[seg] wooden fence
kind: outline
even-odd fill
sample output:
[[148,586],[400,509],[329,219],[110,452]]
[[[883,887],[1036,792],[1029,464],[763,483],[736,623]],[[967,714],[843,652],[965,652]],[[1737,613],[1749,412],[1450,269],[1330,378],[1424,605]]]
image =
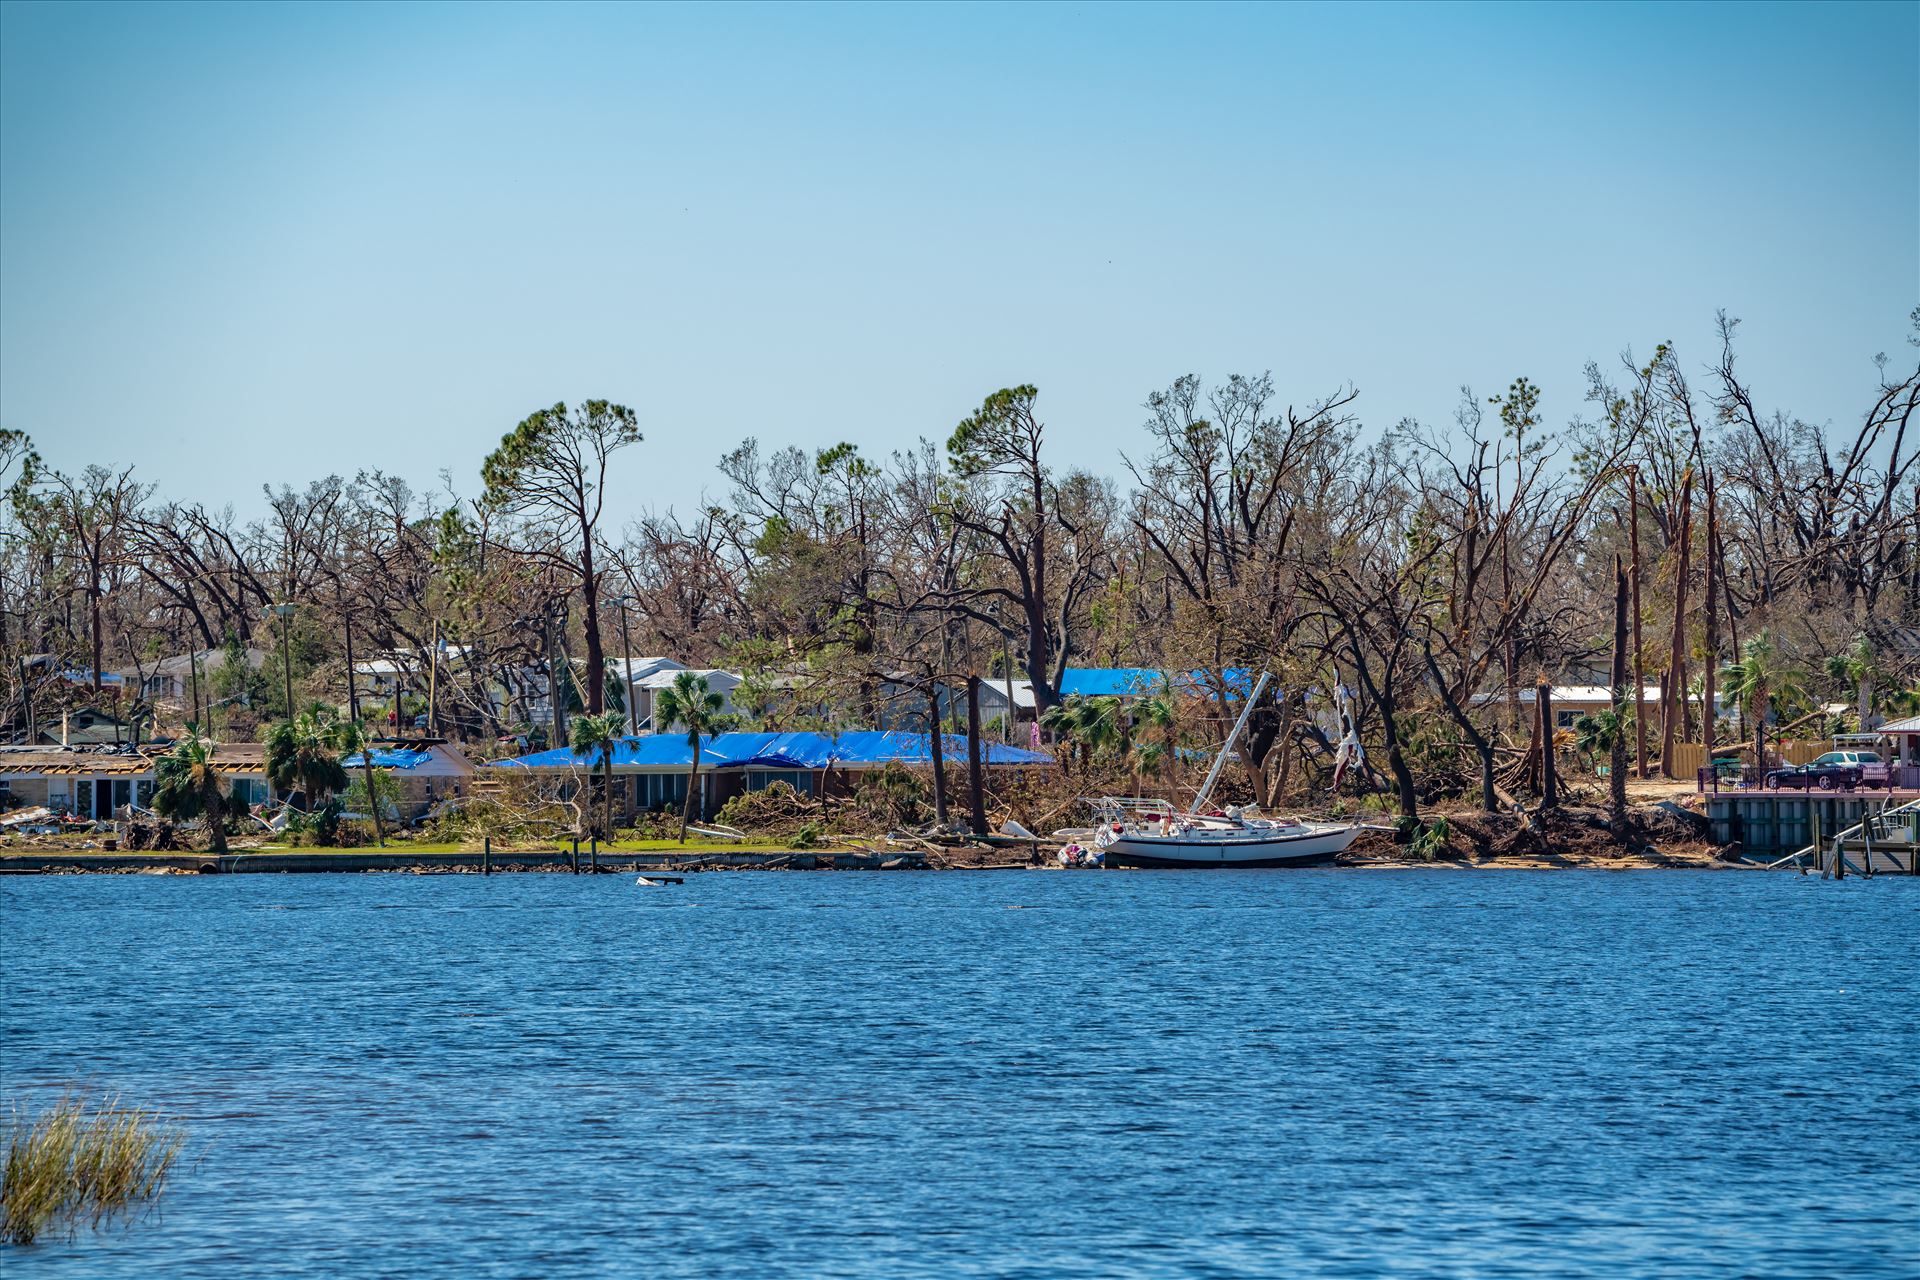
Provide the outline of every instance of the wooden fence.
[[[1769,740],[1767,746],[1770,757],[1777,754],[1788,764],[1804,764],[1833,749],[1831,742],[1824,740]],[[1699,743],[1676,743],[1674,774],[1675,778],[1692,779],[1706,766],[1705,746]],[[1649,771],[1658,773],[1660,756],[1658,741],[1649,741]],[[1724,756],[1740,743],[1716,743],[1716,753]],[[1751,741],[1747,740],[1748,753],[1743,753],[1743,761],[1750,756]],[[1628,754],[1630,769],[1633,755],[1631,743]]]

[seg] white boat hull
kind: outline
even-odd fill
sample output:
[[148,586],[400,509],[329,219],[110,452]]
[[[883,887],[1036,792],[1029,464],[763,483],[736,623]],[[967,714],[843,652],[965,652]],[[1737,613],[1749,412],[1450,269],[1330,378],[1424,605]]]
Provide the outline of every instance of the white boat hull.
[[1162,835],[1132,831],[1115,834],[1104,845],[1105,863],[1110,866],[1167,868],[1202,867],[1234,867],[1247,868],[1297,866],[1328,862],[1351,845],[1363,829],[1357,826],[1313,826],[1302,830],[1282,832],[1251,831],[1209,835],[1195,833]]

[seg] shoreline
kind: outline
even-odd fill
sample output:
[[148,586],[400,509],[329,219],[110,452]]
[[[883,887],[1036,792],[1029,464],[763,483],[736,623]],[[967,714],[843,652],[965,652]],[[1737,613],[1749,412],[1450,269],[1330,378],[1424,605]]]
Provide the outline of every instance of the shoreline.
[[[618,852],[593,856],[583,849],[576,865],[571,853],[543,851],[497,852],[488,857],[480,850],[449,852],[366,851],[342,852],[279,850],[261,852],[203,853],[81,852],[0,850],[0,875],[423,874],[628,874],[742,871],[907,871],[1068,870],[1049,861],[932,859],[918,854],[804,850],[685,854]],[[1677,856],[1621,850],[1613,855],[1535,853],[1478,857],[1442,857],[1431,860],[1370,856],[1342,859],[1312,869],[1358,871],[1429,868],[1460,870],[1657,870],[1746,871],[1765,869],[1758,864],[1709,856]],[[1136,872],[1130,868],[1074,868],[1079,870]],[[1203,872],[1210,868],[1174,869]]]

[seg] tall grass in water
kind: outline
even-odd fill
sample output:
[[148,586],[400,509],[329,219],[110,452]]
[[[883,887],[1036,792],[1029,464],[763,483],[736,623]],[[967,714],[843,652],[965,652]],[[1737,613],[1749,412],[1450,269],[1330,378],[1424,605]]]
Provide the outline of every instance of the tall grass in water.
[[96,1101],[70,1094],[32,1118],[17,1109],[7,1120],[5,1173],[0,1180],[0,1240],[24,1246],[51,1232],[71,1237],[83,1226],[96,1229],[144,1210],[160,1195],[185,1143],[185,1132],[166,1124],[156,1112],[122,1106],[116,1096]]

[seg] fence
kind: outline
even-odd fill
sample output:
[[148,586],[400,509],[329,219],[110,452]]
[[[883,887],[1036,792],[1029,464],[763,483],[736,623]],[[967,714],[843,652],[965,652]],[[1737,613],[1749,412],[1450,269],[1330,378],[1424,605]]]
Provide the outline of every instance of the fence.
[[[1804,764],[1833,749],[1831,742],[1824,740],[1768,740],[1767,747],[1770,758],[1776,755],[1787,764]],[[1707,766],[1704,743],[1677,743],[1675,749],[1674,777],[1693,777]],[[1649,768],[1654,771],[1658,767],[1659,755],[1657,742],[1649,742]],[[1743,744],[1736,742],[1716,743],[1716,753],[1725,756]],[[1750,738],[1745,745],[1751,746]]]

